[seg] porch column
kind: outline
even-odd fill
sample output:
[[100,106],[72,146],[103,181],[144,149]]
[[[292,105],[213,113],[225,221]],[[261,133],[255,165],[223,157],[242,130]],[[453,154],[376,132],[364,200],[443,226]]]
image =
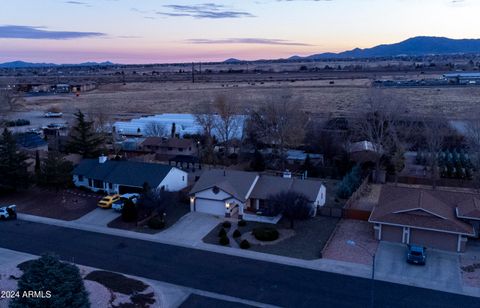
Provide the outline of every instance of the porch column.
[[230,207],[232,206],[228,201],[226,202],[225,203],[225,217],[229,218],[230,216],[231,218]]
[[193,212],[195,211],[195,198],[196,197],[192,196],[190,198],[190,211]]
[[257,212],[259,209],[259,199],[255,199],[255,208]]
[[239,209],[238,217],[240,220],[243,219],[244,212],[244,208],[245,204],[243,203],[241,203],[238,205]]

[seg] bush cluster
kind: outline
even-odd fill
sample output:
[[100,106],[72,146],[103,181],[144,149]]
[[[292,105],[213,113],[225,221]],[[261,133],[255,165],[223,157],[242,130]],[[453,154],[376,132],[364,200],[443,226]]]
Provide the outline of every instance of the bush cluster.
[[241,241],[240,245],[239,245],[241,249],[246,249],[250,248],[251,245],[250,245],[249,241],[245,239],[246,240]]
[[158,229],[156,230],[163,229],[165,226],[165,222],[161,217],[157,216],[156,216],[149,219],[147,224],[149,228],[154,229]]
[[228,221],[224,221],[223,223],[223,227],[228,229],[229,228],[231,227],[231,222]]
[[219,240],[220,245],[224,246],[229,245],[230,241],[228,237],[226,236],[221,236]]
[[221,228],[218,235],[220,237],[226,236],[227,234],[225,229],[223,228]]
[[238,225],[239,227],[243,227],[247,225],[247,222],[244,220],[240,220],[239,222],[238,220]]
[[233,232],[233,237],[236,238],[240,237],[241,236],[241,232],[237,229]]
[[272,227],[259,227],[261,228],[257,228],[253,229],[252,233],[257,240],[262,241],[273,241],[278,239],[279,235],[279,234],[278,230]]

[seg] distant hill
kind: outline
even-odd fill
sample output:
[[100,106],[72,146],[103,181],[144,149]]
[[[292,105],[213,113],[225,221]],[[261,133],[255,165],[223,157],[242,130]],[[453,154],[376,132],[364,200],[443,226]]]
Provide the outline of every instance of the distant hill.
[[[363,58],[384,57],[407,56],[438,55],[459,54],[480,53],[480,39],[451,39],[443,37],[436,37],[421,36],[410,38],[399,43],[379,45],[371,48],[362,49],[358,48],[351,50],[338,53],[326,53],[316,54],[304,57],[300,57],[300,59],[324,59],[347,58]],[[289,59],[299,60],[299,56],[294,56]]]
[[45,67],[66,66],[104,66],[115,65],[115,64],[109,61],[99,63],[97,62],[87,62],[76,64],[66,64],[44,63],[34,63],[22,61],[14,61],[10,62],[0,63],[0,68],[32,68]]
[[242,62],[241,60],[234,58],[230,58],[226,60],[225,59],[224,63],[237,63]]

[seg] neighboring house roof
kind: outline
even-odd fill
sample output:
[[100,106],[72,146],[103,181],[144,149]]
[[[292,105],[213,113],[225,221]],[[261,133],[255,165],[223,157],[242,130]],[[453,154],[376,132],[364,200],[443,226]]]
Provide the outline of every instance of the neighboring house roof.
[[[311,202],[315,201],[322,186],[321,181],[302,180],[294,178],[287,178],[264,175],[260,175],[255,172],[251,172],[227,170],[208,170],[203,173],[200,178],[194,186],[190,193],[194,194],[211,188],[216,187],[228,193],[240,201],[244,201],[248,198],[263,199],[267,199],[272,195],[287,191],[293,191],[304,194]],[[253,186],[251,193],[247,195]],[[254,181],[258,176],[258,181]]]
[[457,204],[457,216],[462,218],[466,218],[480,220],[480,201],[479,197],[473,197],[465,200]]
[[47,144],[48,143],[37,134],[33,133],[27,133],[29,132],[25,133],[20,133],[15,135],[15,139],[17,143],[18,144],[22,147],[24,148],[31,149],[46,146]]
[[322,186],[322,182],[318,181],[295,179],[297,178],[287,178],[271,176],[262,175],[257,182],[250,196],[251,198],[260,199],[267,199],[271,196],[283,192],[289,191],[293,191],[305,195],[312,203],[316,200],[320,190]]
[[190,139],[171,138],[167,139],[166,139],[162,137],[148,137],[142,142],[142,146],[156,146],[161,147],[182,148],[186,148],[191,147],[194,145],[194,141]]
[[455,208],[459,201],[468,198],[468,194],[461,193],[446,191],[424,189],[400,187],[396,187],[388,185],[383,185],[378,203],[374,208],[369,219],[370,222],[382,223],[437,230],[438,231],[466,234],[470,235],[474,234],[473,227],[466,223],[458,219],[455,215]]
[[259,173],[230,170],[213,169],[215,170],[208,170],[203,172],[199,180],[195,184],[189,194],[194,194],[211,188],[216,187],[228,193],[240,201],[245,201],[248,193]]
[[148,163],[132,161],[116,161],[108,160],[102,164],[96,159],[85,159],[74,169],[73,174],[77,175],[81,175],[91,179],[100,180],[111,183],[138,187],[142,187],[145,182],[149,184],[151,188],[156,188],[163,180],[173,167],[167,165],[152,163]]

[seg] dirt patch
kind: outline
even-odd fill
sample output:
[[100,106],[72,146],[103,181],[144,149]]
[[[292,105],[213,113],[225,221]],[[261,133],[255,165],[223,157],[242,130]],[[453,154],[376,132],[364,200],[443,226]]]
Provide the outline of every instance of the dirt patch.
[[381,190],[381,185],[375,184],[368,184],[362,196],[354,202],[351,206],[352,209],[355,209],[368,211],[372,211],[374,207],[378,202]]
[[77,219],[83,216],[96,208],[96,204],[100,197],[90,193],[86,193],[80,190],[62,190],[58,191],[36,188],[32,188],[28,190],[16,192],[2,196],[0,196],[0,204],[17,204],[17,213],[21,213],[69,221]]

